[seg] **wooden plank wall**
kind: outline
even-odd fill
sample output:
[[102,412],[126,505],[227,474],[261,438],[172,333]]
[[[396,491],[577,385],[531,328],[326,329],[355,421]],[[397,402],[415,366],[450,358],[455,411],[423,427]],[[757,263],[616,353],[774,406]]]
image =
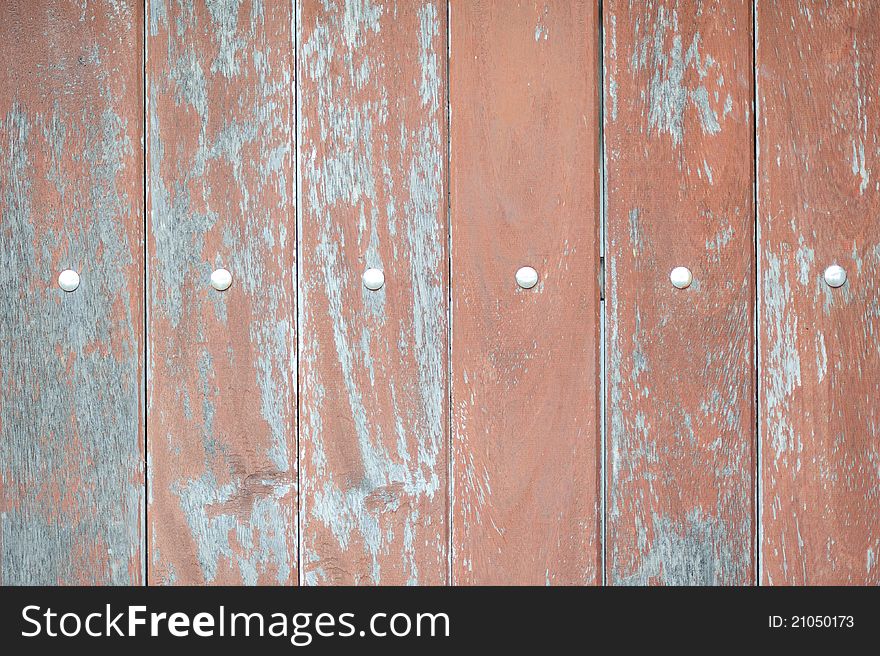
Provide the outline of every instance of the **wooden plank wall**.
[[[760,233],[760,344],[762,584],[877,584],[880,580],[880,355],[880,132],[877,103],[880,81],[880,5],[874,2],[827,3],[758,2],[757,79],[758,127],[758,226]],[[849,278],[844,286],[832,289],[823,282],[823,270],[832,263],[844,267]]]
[[[0,583],[5,584],[757,584],[880,583],[880,236],[878,3],[657,0],[558,1],[384,0],[12,2],[0,8]],[[822,277],[830,263],[846,268],[847,284],[832,289]],[[517,287],[515,270],[528,264],[540,274],[535,288]],[[674,289],[668,275],[676,265],[692,269],[691,287]],[[80,272],[80,288],[64,293],[56,278],[66,267]],[[361,281],[367,267],[383,270],[385,286],[372,292]],[[232,272],[232,287],[218,292],[208,281],[218,267]]]
[[[148,150],[148,299],[149,303],[148,402],[150,583],[172,584],[288,584],[297,582],[296,531],[295,265],[293,135],[293,17],[288,3],[248,1],[228,4],[197,2],[189,4],[151,0],[148,5],[147,80]],[[208,284],[213,269],[222,267],[232,272],[232,286],[221,293]]]
[[[607,259],[607,575],[610,584],[747,584],[754,581],[755,442],[754,319],[755,288],[752,129],[752,18],[750,2],[661,1],[636,4],[613,0],[605,3],[605,104]],[[695,280],[688,289],[673,288],[668,275],[676,266],[688,266]]]
[[[143,227],[142,12],[134,5],[109,2],[60,3],[43,0],[6,2],[0,12],[0,303],[0,584],[136,584],[144,582],[143,520]],[[60,271],[70,268],[80,273],[80,288],[68,294],[56,282]]]
[[[450,168],[452,259],[452,582],[456,584],[587,584],[601,582],[601,542],[598,289],[599,193],[598,11],[595,3],[562,1],[489,3],[451,2],[450,102],[451,130]],[[540,282],[531,289],[520,289],[514,279],[517,268],[527,265],[537,269]]]
[[[298,4],[298,97],[300,237],[299,295],[300,307],[302,573],[306,584],[441,584],[447,581],[447,225],[445,184],[446,126],[446,5],[436,1],[363,3],[308,1]],[[360,279],[366,268],[382,269],[386,286],[371,292]]]

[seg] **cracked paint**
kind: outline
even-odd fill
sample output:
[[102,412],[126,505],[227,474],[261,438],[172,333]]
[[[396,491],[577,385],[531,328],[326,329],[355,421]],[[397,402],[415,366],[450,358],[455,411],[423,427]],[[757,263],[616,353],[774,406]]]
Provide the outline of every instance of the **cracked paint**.
[[[297,581],[296,508],[295,317],[293,202],[293,59],[290,8],[257,0],[222,0],[183,4],[151,0],[148,7],[148,117],[149,313],[151,326],[148,355],[151,492],[150,516],[151,582],[161,584],[289,584]],[[213,269],[228,268],[234,279],[229,291],[217,292],[207,284]]]
[[[436,584],[446,581],[446,307],[444,178],[445,144],[445,8],[434,2],[408,3],[342,0],[299,5],[299,92],[300,226],[303,258],[299,283],[303,396],[301,402],[302,516],[304,579],[307,584]],[[369,267],[382,268],[387,284],[377,292],[364,288],[360,275]]]

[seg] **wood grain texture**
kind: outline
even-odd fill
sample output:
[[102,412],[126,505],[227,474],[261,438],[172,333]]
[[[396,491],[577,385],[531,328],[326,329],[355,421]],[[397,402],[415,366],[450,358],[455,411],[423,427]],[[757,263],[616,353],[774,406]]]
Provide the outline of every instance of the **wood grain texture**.
[[[613,0],[605,4],[605,123],[607,187],[606,269],[607,381],[607,579],[610,584],[746,584],[754,581],[755,438],[753,161],[752,146],[752,18],[750,2],[661,2],[631,3]],[[689,266],[695,279],[687,290],[673,288],[668,275],[675,266]]]
[[[296,523],[295,261],[293,135],[293,15],[289,3],[252,1],[230,2],[150,0],[148,7],[148,234],[149,292],[148,397],[150,582],[160,584],[287,584],[297,582]],[[233,275],[232,288],[220,293],[209,286],[209,274],[221,266]]]
[[[875,584],[880,583],[880,335],[880,109],[876,106],[880,81],[880,7],[877,3],[763,2],[758,3],[758,175],[760,271],[760,351],[762,582],[769,584]],[[834,262],[846,268],[849,282],[834,290],[823,283],[823,270]]]
[[[601,581],[599,375],[599,300],[597,280],[599,252],[598,17],[596,3],[559,1],[546,2],[451,2],[450,9],[452,304],[452,577],[455,584],[589,584]],[[515,271],[526,264],[539,272],[538,286],[528,290],[516,286]]]
[[[142,406],[143,294],[142,9],[137,3],[92,1],[72,3],[27,0],[6,2],[0,12],[0,355],[0,584],[136,584],[143,581],[143,514],[144,492]],[[68,267],[78,271],[82,282],[74,293],[65,293],[57,284],[58,273]]]
[[[301,255],[299,271],[300,317],[301,520],[303,581],[308,584],[438,584],[447,581],[447,235],[445,201],[446,10],[443,2],[363,2],[355,0],[307,1],[298,4],[298,155]],[[384,269],[384,288],[371,292],[362,285],[361,274],[369,267]]]

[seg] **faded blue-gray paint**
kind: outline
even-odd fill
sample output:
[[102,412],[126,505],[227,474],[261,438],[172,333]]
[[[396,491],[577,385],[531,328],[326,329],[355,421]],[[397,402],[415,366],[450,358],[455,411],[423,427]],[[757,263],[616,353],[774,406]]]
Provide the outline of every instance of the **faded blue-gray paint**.
[[[140,17],[130,6],[114,8],[92,1],[75,12],[53,10],[34,4],[6,17],[7,28],[20,36],[13,46],[27,50],[21,58],[2,56],[16,87],[5,87],[0,113],[0,439],[0,584],[136,584],[144,579],[143,538],[142,374],[141,253],[142,246],[141,127],[122,110],[140,104],[139,56],[117,55],[139,39]],[[57,273],[67,267],[79,271],[82,283],[74,293],[64,293],[56,283]],[[97,16],[113,37],[96,37],[89,22]]]
[[[170,6],[158,0],[149,3],[150,73],[148,78],[150,233],[149,313],[154,326],[165,320],[171,333],[151,331],[147,366],[151,384],[179,390],[149,397],[151,441],[162,441],[151,449],[151,504],[159,504],[157,494],[166,493],[157,522],[152,523],[151,557],[158,583],[216,582],[221,567],[231,567],[240,583],[288,583],[296,579],[295,316],[293,205],[293,51],[290,7],[232,0]],[[175,129],[188,130],[162,114],[161,104],[172,97],[176,111],[188,112],[198,127],[197,145],[183,153]],[[174,513],[169,504],[183,515],[195,554],[178,552],[179,545],[162,520],[163,513]],[[231,404],[263,422],[252,427],[254,440],[241,436],[221,404]],[[222,293],[209,289],[210,272],[220,266],[233,272],[233,288]],[[178,453],[200,451],[202,462],[178,462]],[[179,571],[194,555],[201,577]],[[242,293],[248,316],[230,299]],[[219,378],[220,367],[234,372],[232,381]],[[153,44],[167,38],[167,49],[158,53]],[[202,422],[179,422],[175,418],[193,419],[195,409]],[[187,365],[196,362],[196,376]],[[252,375],[258,389],[249,388]]]

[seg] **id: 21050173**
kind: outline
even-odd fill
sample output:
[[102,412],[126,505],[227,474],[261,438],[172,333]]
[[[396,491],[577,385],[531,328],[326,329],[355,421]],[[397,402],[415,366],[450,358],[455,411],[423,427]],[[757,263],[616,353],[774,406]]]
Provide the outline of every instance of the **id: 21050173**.
[[787,617],[776,615],[770,615],[768,618],[768,624],[769,628],[816,628],[821,629],[844,628],[854,628],[854,617],[850,615],[794,615]]

